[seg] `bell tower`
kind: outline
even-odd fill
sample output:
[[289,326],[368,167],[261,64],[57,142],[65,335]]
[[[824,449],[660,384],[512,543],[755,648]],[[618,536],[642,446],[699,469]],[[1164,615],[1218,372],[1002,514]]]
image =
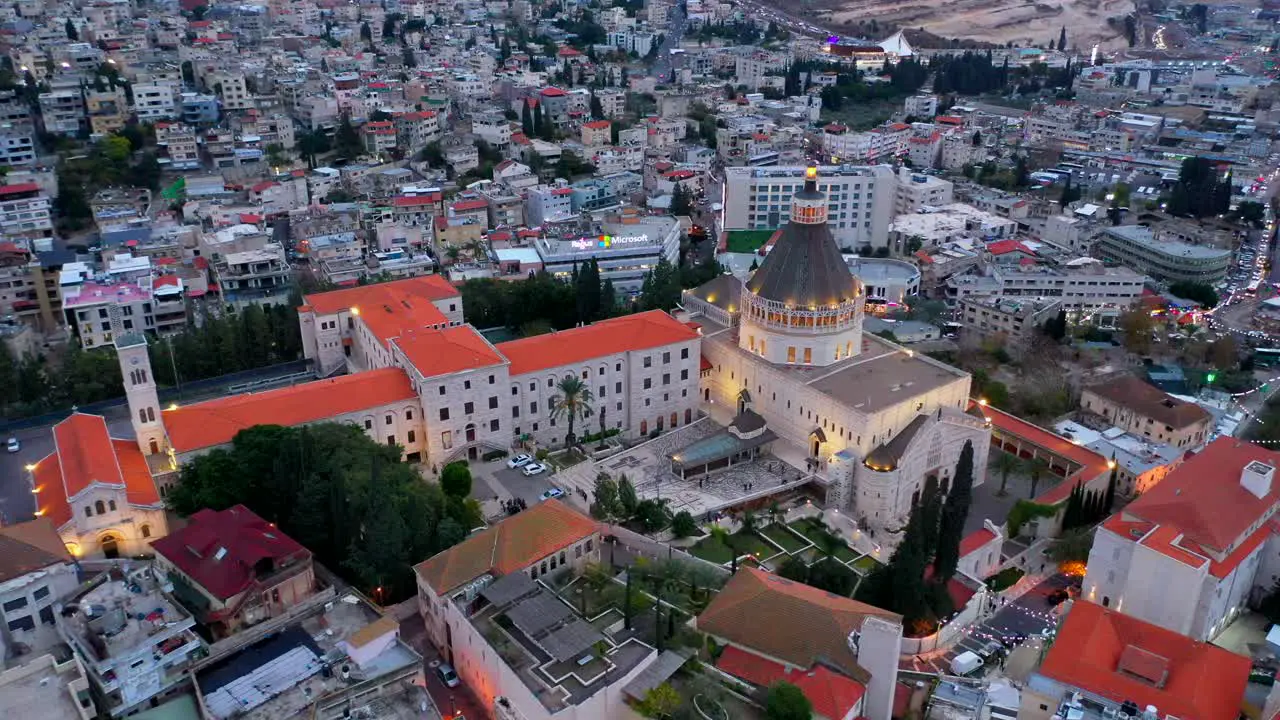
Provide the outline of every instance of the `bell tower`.
[[115,345],[122,373],[131,420],[139,448],[144,455],[151,455],[163,452],[167,449],[167,439],[161,415],[161,409],[147,349],[147,339],[141,334],[116,335]]

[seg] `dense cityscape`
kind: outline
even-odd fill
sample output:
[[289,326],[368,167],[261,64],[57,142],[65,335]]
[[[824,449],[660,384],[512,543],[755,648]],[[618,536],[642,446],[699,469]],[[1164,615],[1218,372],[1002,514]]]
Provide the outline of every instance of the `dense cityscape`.
[[37,720],[411,720],[1278,720],[1280,708],[1280,258],[1276,226],[1280,205],[1280,5],[1068,1],[1058,4],[963,0],[935,7],[882,2],[711,0],[284,1],[22,0],[0,9],[0,467],[0,716]]

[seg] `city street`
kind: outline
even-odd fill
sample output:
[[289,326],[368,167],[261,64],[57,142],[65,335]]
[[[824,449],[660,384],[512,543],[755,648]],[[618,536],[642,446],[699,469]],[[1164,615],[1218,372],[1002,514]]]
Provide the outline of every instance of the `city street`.
[[449,688],[445,686],[436,670],[441,660],[441,654],[431,643],[427,637],[421,615],[415,612],[400,621],[400,638],[424,657],[424,673],[427,690],[445,720],[463,719],[468,720],[484,720],[490,717],[488,713],[465,685]]

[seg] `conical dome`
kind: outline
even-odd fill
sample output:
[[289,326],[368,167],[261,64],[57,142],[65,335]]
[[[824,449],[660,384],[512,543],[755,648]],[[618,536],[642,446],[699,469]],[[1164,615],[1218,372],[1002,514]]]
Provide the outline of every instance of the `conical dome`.
[[763,298],[794,307],[829,306],[853,300],[861,294],[860,281],[850,272],[830,232],[827,222],[827,199],[825,194],[817,190],[817,169],[811,166],[807,171],[804,189],[793,196],[790,222],[784,227],[781,235],[759,268],[746,284],[747,290]]

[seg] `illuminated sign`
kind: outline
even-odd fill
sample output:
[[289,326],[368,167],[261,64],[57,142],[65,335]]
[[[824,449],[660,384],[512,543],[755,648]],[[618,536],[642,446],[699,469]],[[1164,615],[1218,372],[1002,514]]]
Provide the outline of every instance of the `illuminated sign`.
[[619,236],[601,235],[594,238],[585,238],[572,241],[571,246],[576,249],[583,250],[594,248],[609,248],[616,245],[647,243],[649,239],[648,235],[630,236]]

